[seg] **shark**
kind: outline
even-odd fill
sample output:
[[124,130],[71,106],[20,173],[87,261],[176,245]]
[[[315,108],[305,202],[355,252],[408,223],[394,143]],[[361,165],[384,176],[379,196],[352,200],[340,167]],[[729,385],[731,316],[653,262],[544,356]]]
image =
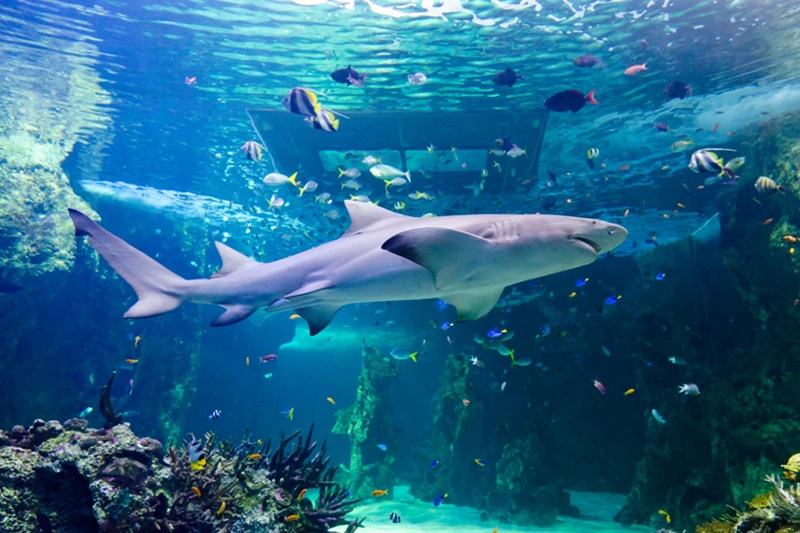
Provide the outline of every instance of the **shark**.
[[125,318],[148,318],[168,312],[185,302],[220,305],[225,311],[211,322],[211,326],[226,326],[242,321],[263,307],[269,312],[294,311],[307,321],[311,336],[323,331],[342,306],[355,303],[433,299],[440,298],[456,308],[458,321],[476,320],[490,312],[507,286],[593,263],[598,256],[619,246],[628,234],[622,226],[596,219],[544,214],[472,214],[414,218],[366,202],[344,201],[351,223],[345,233],[337,239],[267,264],[255,260],[220,242],[215,243],[223,265],[208,279],[185,279],[107,230],[81,212],[69,209],[76,236],[86,236],[90,245],[107,261],[111,268],[135,290],[139,300],[123,314]]

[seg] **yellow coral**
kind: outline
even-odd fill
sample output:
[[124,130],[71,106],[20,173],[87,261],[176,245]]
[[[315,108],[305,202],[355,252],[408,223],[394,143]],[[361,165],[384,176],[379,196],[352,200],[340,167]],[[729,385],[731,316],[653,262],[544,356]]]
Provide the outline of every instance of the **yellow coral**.
[[748,507],[751,509],[761,509],[765,508],[770,507],[773,500],[776,495],[776,491],[771,491],[766,493],[760,494],[756,496],[748,502]]
[[712,520],[711,522],[701,525],[696,526],[696,533],[732,533],[734,528],[734,524],[728,522],[716,520]]

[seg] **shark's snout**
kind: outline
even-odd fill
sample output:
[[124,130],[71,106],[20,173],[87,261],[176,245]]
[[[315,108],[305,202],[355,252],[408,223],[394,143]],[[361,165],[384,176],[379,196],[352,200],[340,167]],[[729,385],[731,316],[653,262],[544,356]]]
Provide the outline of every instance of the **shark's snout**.
[[599,220],[592,220],[590,225],[573,233],[570,238],[573,240],[579,241],[589,246],[598,254],[607,252],[619,246],[627,237],[627,230],[621,226]]

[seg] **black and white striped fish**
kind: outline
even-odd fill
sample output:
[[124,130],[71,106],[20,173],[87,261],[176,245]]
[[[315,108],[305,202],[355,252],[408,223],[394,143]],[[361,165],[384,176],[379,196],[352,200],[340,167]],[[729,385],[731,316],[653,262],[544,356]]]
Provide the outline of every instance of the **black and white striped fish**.
[[318,101],[317,96],[311,90],[297,87],[292,89],[282,101],[284,107],[293,113],[299,114],[312,117],[316,117],[319,113],[321,109],[321,105]]
[[390,520],[394,523],[399,523],[401,522],[401,518],[397,513],[393,512],[389,515]]
[[329,132],[334,132],[338,130],[339,125],[339,121],[331,111],[325,108],[321,108],[320,112],[315,117],[305,117],[305,121],[313,128]]
[[216,409],[212,411],[212,412],[208,417],[209,420],[214,420],[219,418],[221,414],[221,411]]

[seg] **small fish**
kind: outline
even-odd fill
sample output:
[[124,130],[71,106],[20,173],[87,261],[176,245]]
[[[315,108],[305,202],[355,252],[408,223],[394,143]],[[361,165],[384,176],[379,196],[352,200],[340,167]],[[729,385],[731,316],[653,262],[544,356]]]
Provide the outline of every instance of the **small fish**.
[[638,65],[634,65],[629,67],[624,70],[624,75],[629,75],[627,76],[635,75],[643,71],[648,70],[646,67],[646,61],[644,64]]
[[501,355],[505,356],[509,356],[513,358],[514,354],[514,350],[507,347],[501,344],[502,345],[500,345],[496,347],[496,351]]
[[370,165],[370,166],[382,163],[381,158],[376,158],[372,155],[368,155],[363,158],[361,162],[366,165]]
[[191,441],[187,446],[188,461],[192,470],[202,470],[205,466],[207,461],[205,452],[202,448],[202,441],[192,437]]
[[778,192],[783,192],[784,189],[783,186],[779,186],[776,181],[770,178],[765,176],[760,176],[756,181],[754,185],[755,189],[761,194],[769,195]]
[[78,418],[85,418],[94,411],[93,407],[89,406],[84,409],[79,413]]
[[492,77],[492,81],[497,85],[512,87],[518,79],[522,79],[524,76],[516,74],[514,70],[510,68],[506,68],[505,70],[497,74]]
[[478,466],[483,467],[485,466],[485,463],[482,459],[478,458],[477,458],[473,460]]
[[138,348],[138,346],[142,338],[141,336],[137,335],[134,339],[134,348]]
[[388,449],[387,445],[383,444],[377,444],[377,448],[385,453]]
[[429,201],[435,199],[435,196],[430,194],[426,192],[415,191],[414,193],[409,193],[408,197],[413,200],[427,200]]
[[480,368],[481,368],[485,367],[485,363],[483,361],[479,360],[477,356],[471,356],[470,359],[471,364]]
[[262,455],[258,453],[254,453],[247,456],[248,461],[249,460],[258,460],[262,458]]
[[433,502],[433,506],[437,507],[442,504],[444,500],[448,495],[449,494],[445,493],[436,497]]
[[595,97],[596,90],[592,90],[586,95],[579,91],[573,89],[557,93],[546,100],[545,103],[546,108],[555,112],[568,112],[566,111],[576,112],[583,108],[587,102],[596,105],[599,103]]
[[415,86],[423,84],[427,82],[427,76],[420,72],[416,72],[418,73],[411,74],[407,76],[408,82]]
[[666,278],[666,274],[662,272],[660,272],[656,274],[655,279],[659,281],[661,281],[665,279]]
[[208,417],[209,420],[214,420],[218,419],[221,415],[221,411],[217,409],[214,409]]
[[331,397],[327,397],[326,400],[333,405],[337,404],[336,403],[335,400]]
[[314,116],[307,116],[303,119],[309,126],[315,129],[328,132],[334,132],[338,131],[340,123],[339,119],[335,116],[334,112],[326,108],[321,108],[319,112]]
[[462,399],[462,403],[465,407],[470,405],[470,400],[468,399]]
[[339,173],[338,178],[342,178],[343,176],[349,178],[353,179],[357,178],[361,175],[361,171],[356,168],[352,167],[347,169],[337,168]]
[[506,329],[494,328],[487,332],[486,337],[490,339],[495,339],[500,337],[504,335],[507,331]]
[[628,396],[634,393],[635,391],[635,389],[634,388],[630,388],[624,392],[624,396]]
[[129,364],[136,364],[140,361],[137,359],[133,359],[127,358],[129,359],[125,359],[125,362]]
[[414,362],[417,362],[417,358],[418,352],[411,352],[408,350],[401,348],[395,347],[390,351],[390,355],[397,360],[403,360],[410,359]]
[[593,55],[589,54],[585,54],[573,59],[573,63],[576,67],[583,68],[590,68],[600,63],[600,60]]
[[722,158],[710,149],[701,149],[694,152],[691,156],[690,161],[687,166],[694,172],[699,173],[714,173],[723,172],[724,164]]
[[388,494],[388,490],[376,489],[371,492],[371,495],[375,497],[379,497],[384,496]]
[[692,383],[688,383],[679,386],[678,389],[679,394],[692,395],[701,395],[699,388],[696,384]]
[[684,151],[694,144],[694,142],[691,138],[687,140],[681,140],[674,142],[671,146],[671,152],[676,153],[682,152]]
[[262,146],[255,141],[251,140],[244,143],[240,148],[245,154],[248,160],[259,162],[262,157]]
[[392,523],[399,523],[401,522],[401,518],[400,515],[395,512],[391,512],[393,513],[390,513],[389,517]]
[[289,317],[289,320],[295,320],[301,318],[301,315],[300,315],[296,313],[295,314],[291,314]]
[[676,365],[684,365],[687,363],[684,359],[672,356],[667,358],[668,362],[669,362]]
[[315,203],[319,203],[323,204],[330,203],[331,195],[330,193],[325,192],[315,197]]
[[201,497],[202,495],[201,490],[196,486],[192,486],[191,489],[197,497]]
[[577,292],[573,291],[567,296],[570,298],[575,298],[573,297],[577,296]]
[[575,283],[575,287],[578,288],[585,286],[588,282],[590,278],[586,277],[578,280]]
[[288,522],[292,522],[298,520],[300,517],[300,515],[296,513],[295,513],[287,516],[286,515],[285,521]]
[[606,394],[606,389],[604,385],[599,381],[596,378],[593,382],[594,387],[602,394]]
[[265,363],[272,361],[278,358],[279,357],[275,354],[268,354],[260,357],[260,361],[262,364]]
[[352,84],[359,88],[365,81],[366,75],[361,75],[349,65],[347,67],[333,71],[330,75],[333,80],[339,83],[343,83],[348,86]]
[[303,488],[300,492],[297,497],[297,500],[300,501],[303,499],[307,492],[307,488]]
[[658,412],[655,408],[651,410],[651,414],[655,420],[659,423],[663,425],[665,425],[667,422],[659,412]]
[[341,182],[341,189],[347,189],[358,190],[363,187],[363,183],[356,179],[349,179]]
[[671,523],[671,517],[667,511],[662,509],[660,509],[659,511],[658,509],[658,514],[664,516],[665,520],[668,524]]
[[746,158],[744,156],[740,156],[732,159],[727,162],[723,168],[726,174],[733,178],[737,178],[736,173],[746,162]]
[[197,80],[197,78],[196,76],[188,77],[190,76],[185,76],[185,81],[183,82],[187,85],[195,85]]
[[315,191],[318,187],[318,182],[312,180],[307,182],[300,188],[299,196],[302,197],[302,195],[306,192],[311,192]]
[[397,201],[393,206],[393,209],[397,211],[401,211],[401,210],[405,209],[406,205],[405,202],[401,201]]
[[405,177],[411,183],[410,170],[405,172],[389,165],[381,164],[377,164],[370,167],[370,173],[375,177],[381,179],[399,177]]
[[668,132],[669,130],[669,125],[664,122],[655,122],[654,126],[657,132]]
[[245,360],[246,366],[249,366],[250,364],[250,359],[248,355]]
[[515,144],[512,145],[512,146],[506,153],[509,157],[514,158],[521,157],[519,156],[526,155],[527,157],[526,149],[522,149],[520,148]]
[[282,414],[291,420],[293,420],[294,407],[288,407],[288,406],[279,414]]
[[440,329],[445,331],[451,329],[455,324],[451,322],[444,322],[440,325]]
[[529,358],[521,358],[523,359],[515,360],[513,363],[514,365],[522,367],[526,367],[532,364],[532,360]]
[[437,466],[438,464],[438,460],[435,460],[430,463],[430,468],[433,468]]
[[692,96],[692,90],[691,85],[685,84],[681,82],[676,80],[667,85],[664,90],[670,100],[671,99],[678,98],[683,99],[687,96]]
[[288,110],[293,113],[312,117],[316,117],[322,108],[315,93],[309,89],[297,87],[295,87],[283,98],[282,105]]
[[275,172],[266,175],[262,180],[263,183],[270,186],[278,186],[286,184],[290,184],[296,187],[298,186],[297,181],[296,183],[297,172],[296,172],[290,176],[288,176]]
[[622,297],[621,295],[617,295],[615,296],[610,296],[606,298],[604,303],[609,306],[612,305],[616,304]]
[[505,390],[507,386],[507,382],[505,381],[503,382],[502,382],[500,386],[500,390],[501,392],[505,391]]
[[269,378],[273,377],[273,375],[272,373],[265,373],[264,376],[265,379],[271,379]]
[[587,159],[591,160],[599,156],[600,152],[601,151],[597,148],[591,148],[587,150]]

